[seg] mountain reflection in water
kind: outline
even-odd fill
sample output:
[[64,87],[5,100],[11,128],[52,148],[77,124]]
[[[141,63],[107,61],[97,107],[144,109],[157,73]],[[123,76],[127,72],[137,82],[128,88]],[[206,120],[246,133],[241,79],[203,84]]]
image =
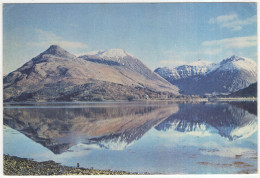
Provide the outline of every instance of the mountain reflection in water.
[[229,103],[221,103],[213,104],[209,103],[191,104],[180,104],[178,113],[172,115],[157,126],[155,128],[160,131],[176,130],[182,132],[193,132],[198,135],[207,133],[205,132],[216,133],[227,138],[231,141],[247,137],[251,135],[257,131],[257,116],[256,118],[257,102],[231,102]]
[[188,104],[176,104],[172,103],[144,104],[131,103],[115,104],[104,104],[101,106],[95,105],[91,107],[86,106],[78,108],[76,107],[58,107],[54,108],[34,107],[30,108],[16,107],[4,107],[4,124],[22,133],[36,142],[51,150],[53,153],[58,154],[62,153],[78,143],[87,144],[96,144],[103,148],[114,150],[122,150],[139,139],[152,128],[154,128],[159,131],[166,132],[170,130],[175,130],[181,132],[196,132],[196,134],[205,134],[205,132],[216,133],[229,139],[230,141],[247,137],[253,134],[257,130],[256,101],[248,107],[248,103],[243,103],[236,102],[232,103],[210,103]]
[[124,149],[126,146],[142,137],[147,131],[178,111],[178,105],[176,104],[169,105],[155,104],[157,103],[141,105],[135,103],[121,104],[106,104],[103,106],[96,106],[76,108],[72,107],[58,108],[60,107],[48,108],[40,107],[24,108],[10,107],[4,108],[4,124],[22,133],[36,142],[41,144],[51,150],[54,154],[59,154],[67,150],[74,145],[79,143],[88,144],[97,144],[102,147],[110,149]]

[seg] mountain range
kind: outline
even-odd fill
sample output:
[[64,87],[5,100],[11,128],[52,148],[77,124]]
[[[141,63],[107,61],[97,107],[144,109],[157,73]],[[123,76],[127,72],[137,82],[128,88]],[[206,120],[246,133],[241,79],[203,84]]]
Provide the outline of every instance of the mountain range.
[[218,63],[212,63],[205,61],[201,60],[188,64],[179,66],[174,68],[166,67],[158,68],[154,71],[174,85],[178,86],[181,94],[190,95],[204,95],[208,96],[217,95],[226,95],[239,90],[247,87],[251,84],[257,82],[257,64],[252,60],[248,58],[240,57],[234,55],[229,58],[225,59]]
[[[153,72],[137,58],[121,49],[113,49],[91,52],[77,56],[71,54],[57,45],[51,45],[48,49],[32,59],[16,70],[3,77],[3,86],[4,102],[17,101],[90,101],[115,100],[152,99],[161,99],[174,98],[180,95],[189,95],[212,96],[221,95],[232,96],[230,94],[247,87],[251,84],[257,82],[257,64],[253,60],[236,56],[232,56],[218,63],[211,63],[203,60],[199,60],[191,63],[173,68],[168,67],[158,68]],[[247,97],[251,94],[243,94]]]
[[120,49],[115,49],[103,51],[99,51],[95,53],[87,54],[78,57],[70,53],[56,45],[52,45],[48,49],[32,59],[16,70],[4,77],[4,101],[88,101],[113,100],[140,99],[160,97],[165,95],[165,97],[179,95],[178,88],[171,84],[148,68],[137,58]]

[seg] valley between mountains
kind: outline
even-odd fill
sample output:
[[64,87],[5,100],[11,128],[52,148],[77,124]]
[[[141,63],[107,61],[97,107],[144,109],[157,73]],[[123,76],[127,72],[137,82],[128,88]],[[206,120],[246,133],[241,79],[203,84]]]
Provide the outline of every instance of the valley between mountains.
[[37,101],[35,102],[54,101],[92,101],[115,100],[165,99],[173,99],[183,97],[210,97],[214,96],[237,97],[256,97],[257,91],[257,64],[253,60],[236,56],[232,56],[216,64],[209,63],[201,60],[174,68],[165,67],[161,68],[157,68],[154,72],[151,70],[137,58],[121,49],[112,49],[104,51],[100,51],[78,56],[71,54],[57,45],[52,45],[48,49],[32,59],[16,70],[4,76],[4,91],[4,102]]

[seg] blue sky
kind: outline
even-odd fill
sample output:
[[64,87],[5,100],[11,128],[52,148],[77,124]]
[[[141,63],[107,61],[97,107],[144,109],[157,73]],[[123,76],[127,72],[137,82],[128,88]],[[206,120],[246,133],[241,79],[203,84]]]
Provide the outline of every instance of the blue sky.
[[66,50],[74,54],[80,54],[103,49],[120,48],[132,54],[137,57],[149,67],[153,70],[158,67],[167,66],[174,66],[186,63],[200,59],[216,62],[229,57],[233,54],[250,58],[257,61],[257,8],[256,3],[159,3],[147,3],[145,4],[5,4],[3,8],[3,72],[6,74],[16,69],[45,50],[52,44],[57,44]]

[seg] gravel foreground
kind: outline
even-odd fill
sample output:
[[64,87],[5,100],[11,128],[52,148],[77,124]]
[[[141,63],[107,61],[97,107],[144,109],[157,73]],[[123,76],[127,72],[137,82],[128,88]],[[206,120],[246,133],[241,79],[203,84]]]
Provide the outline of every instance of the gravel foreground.
[[102,170],[79,168],[72,167],[66,166],[62,166],[58,163],[53,162],[55,161],[50,161],[38,162],[24,158],[20,158],[15,156],[4,155],[4,175],[132,175],[137,175],[140,173],[132,173],[124,171]]

